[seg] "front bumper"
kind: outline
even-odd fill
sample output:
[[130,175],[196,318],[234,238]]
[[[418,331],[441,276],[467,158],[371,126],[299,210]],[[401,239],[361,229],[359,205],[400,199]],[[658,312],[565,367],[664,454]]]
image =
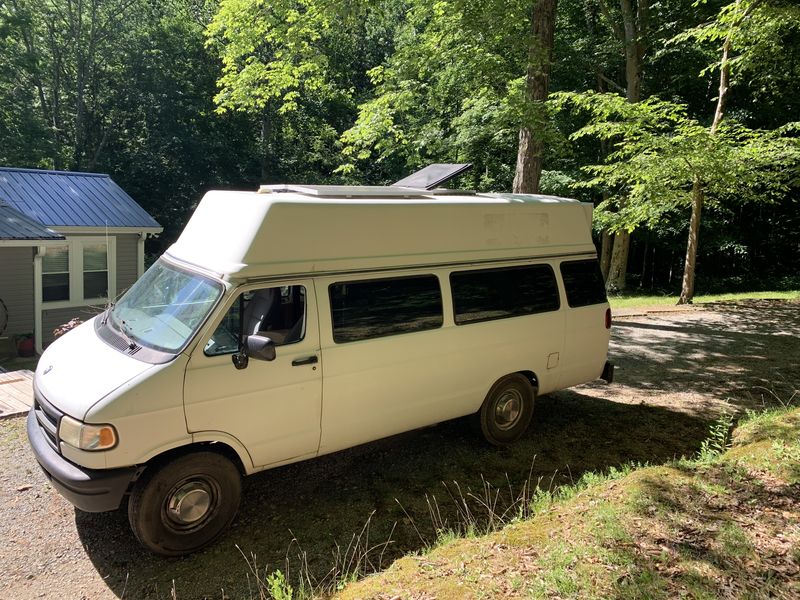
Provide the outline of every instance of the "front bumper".
[[138,475],[139,469],[135,467],[102,470],[84,469],[67,460],[55,451],[46,439],[36,418],[34,410],[30,410],[27,420],[27,432],[30,444],[36,458],[54,488],[78,509],[88,512],[101,512],[115,510],[120,506],[122,499],[131,483]]

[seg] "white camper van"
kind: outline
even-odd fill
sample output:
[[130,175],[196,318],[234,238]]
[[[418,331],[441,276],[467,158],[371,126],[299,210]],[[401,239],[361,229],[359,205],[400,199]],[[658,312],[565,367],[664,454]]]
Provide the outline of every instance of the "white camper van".
[[611,316],[591,236],[592,205],[546,196],[471,193],[396,187],[265,186],[258,192],[211,191],[203,199],[178,240],[113,307],[54,342],[42,355],[34,380],[35,403],[26,424],[32,448],[54,487],[80,510],[117,510],[127,497],[130,525],[141,543],[154,552],[173,556],[206,546],[230,525],[239,505],[240,477],[465,415],[474,415],[488,441],[501,446],[520,438],[530,423],[536,396],[613,374],[607,355]]

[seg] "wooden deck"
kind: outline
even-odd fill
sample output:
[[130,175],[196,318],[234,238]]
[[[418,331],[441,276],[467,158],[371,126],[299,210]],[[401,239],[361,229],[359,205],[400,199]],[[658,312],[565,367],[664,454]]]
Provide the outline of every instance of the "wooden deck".
[[9,372],[0,372],[0,418],[4,418],[18,415],[27,412],[31,407],[33,400],[33,393],[32,386],[33,372],[29,370],[20,370]]

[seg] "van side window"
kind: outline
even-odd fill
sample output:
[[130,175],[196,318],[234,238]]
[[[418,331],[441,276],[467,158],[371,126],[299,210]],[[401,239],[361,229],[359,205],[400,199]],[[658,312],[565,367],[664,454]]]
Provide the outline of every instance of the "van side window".
[[530,266],[451,272],[450,279],[454,305],[455,323],[458,325],[558,310],[560,306],[559,294],[554,272],[549,265],[528,265]]
[[[206,355],[212,356],[237,352],[239,348],[239,332],[243,331],[244,336],[258,334],[271,338],[276,346],[291,344],[302,340],[304,336],[306,295],[305,287],[297,285],[256,289],[245,292],[236,300],[205,346],[204,351]],[[244,301],[243,319],[239,316],[242,297]]]
[[588,260],[561,262],[560,269],[565,288],[568,303],[570,307],[580,307],[589,305],[605,303],[607,299],[603,280],[598,261],[594,260]]
[[379,279],[351,282],[338,282],[328,286],[332,313],[334,342],[341,343],[439,328],[443,323],[443,316],[441,292],[437,277],[431,275],[386,279]]

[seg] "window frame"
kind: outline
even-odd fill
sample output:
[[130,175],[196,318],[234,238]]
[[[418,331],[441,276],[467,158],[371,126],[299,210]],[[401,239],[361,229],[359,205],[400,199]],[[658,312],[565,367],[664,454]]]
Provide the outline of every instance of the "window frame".
[[[335,345],[345,345],[398,336],[437,330],[445,327],[446,315],[445,290],[442,279],[437,273],[429,271],[417,273],[387,276],[383,274],[375,277],[363,277],[356,279],[337,279],[326,284],[327,290],[328,316],[330,320],[330,331],[331,339]],[[336,334],[332,293],[334,286],[345,284],[361,284],[379,281],[383,282],[405,280],[415,278],[431,278],[435,280],[439,295],[441,314],[441,320],[436,326],[424,329],[411,331],[398,331],[352,340],[344,340],[338,339]]]
[[[93,301],[99,298],[103,298],[102,296],[86,297],[86,275],[89,273],[106,273],[106,287],[107,293],[106,298],[108,297],[108,293],[110,277],[109,252],[108,245],[103,239],[101,242],[89,243],[83,242],[81,245],[82,260],[81,277],[81,287],[83,299],[86,301]],[[90,270],[86,268],[86,248],[94,246],[105,246],[105,269],[94,269]]]
[[[574,309],[597,306],[608,304],[608,295],[605,288],[599,263],[597,258],[592,259],[586,258],[584,259],[576,259],[562,260],[559,264],[558,270],[564,287],[564,293],[568,308]],[[564,265],[578,264],[576,263],[585,263],[583,264],[593,263],[597,268],[597,273],[601,273],[599,281],[603,291],[603,300],[599,302],[594,302],[579,304],[580,303],[573,304],[570,298],[570,291],[568,288],[568,283],[563,271]]]
[[[116,236],[67,236],[66,240],[57,246],[67,246],[69,254],[68,266],[69,270],[69,300],[48,301],[42,300],[42,308],[46,310],[77,307],[103,304],[116,297]],[[86,298],[84,294],[84,246],[99,245],[106,245],[107,283],[107,296]],[[38,284],[43,287],[43,278],[45,274],[43,270],[39,275],[40,280]]]
[[[71,295],[72,288],[71,273],[70,275],[71,268],[70,264],[72,254],[71,247],[65,240],[65,243],[46,247],[48,252],[55,250],[59,250],[66,247],[67,255],[67,263],[65,271],[55,271],[49,272],[45,270],[46,255],[43,257],[41,271],[41,283],[43,303],[48,304],[60,302],[68,302]],[[44,300],[45,290],[45,277],[52,275],[63,275],[67,274],[67,300],[60,299],[58,300]]]
[[[280,283],[276,285],[271,282],[268,284],[250,285],[233,290],[230,297],[225,303],[224,308],[218,316],[211,319],[213,326],[201,336],[202,341],[197,347],[202,349],[203,357],[210,359],[221,357],[228,357],[238,352],[239,349],[224,352],[208,354],[206,346],[216,331],[234,307],[238,305],[241,295],[263,289],[290,287],[303,287],[305,300],[304,305],[302,334],[300,338],[290,343],[276,344],[276,348],[289,347],[306,341],[309,316],[309,300],[310,294],[314,293],[314,289],[304,280],[299,283]],[[238,331],[234,333],[238,335]]]
[[[552,264],[546,262],[544,263],[533,263],[513,265],[506,265],[494,267],[484,267],[472,269],[451,270],[448,274],[448,282],[450,289],[452,316],[454,325],[458,327],[479,323],[516,318],[549,313],[557,312],[562,309],[562,301],[559,283],[559,279]],[[482,318],[473,319],[458,323],[459,314],[456,305],[456,295],[453,283],[453,276],[462,274],[495,272],[521,270],[533,267],[546,267],[552,276],[552,281],[554,285],[555,297],[557,304],[555,308],[544,310],[507,315],[493,316]]]

